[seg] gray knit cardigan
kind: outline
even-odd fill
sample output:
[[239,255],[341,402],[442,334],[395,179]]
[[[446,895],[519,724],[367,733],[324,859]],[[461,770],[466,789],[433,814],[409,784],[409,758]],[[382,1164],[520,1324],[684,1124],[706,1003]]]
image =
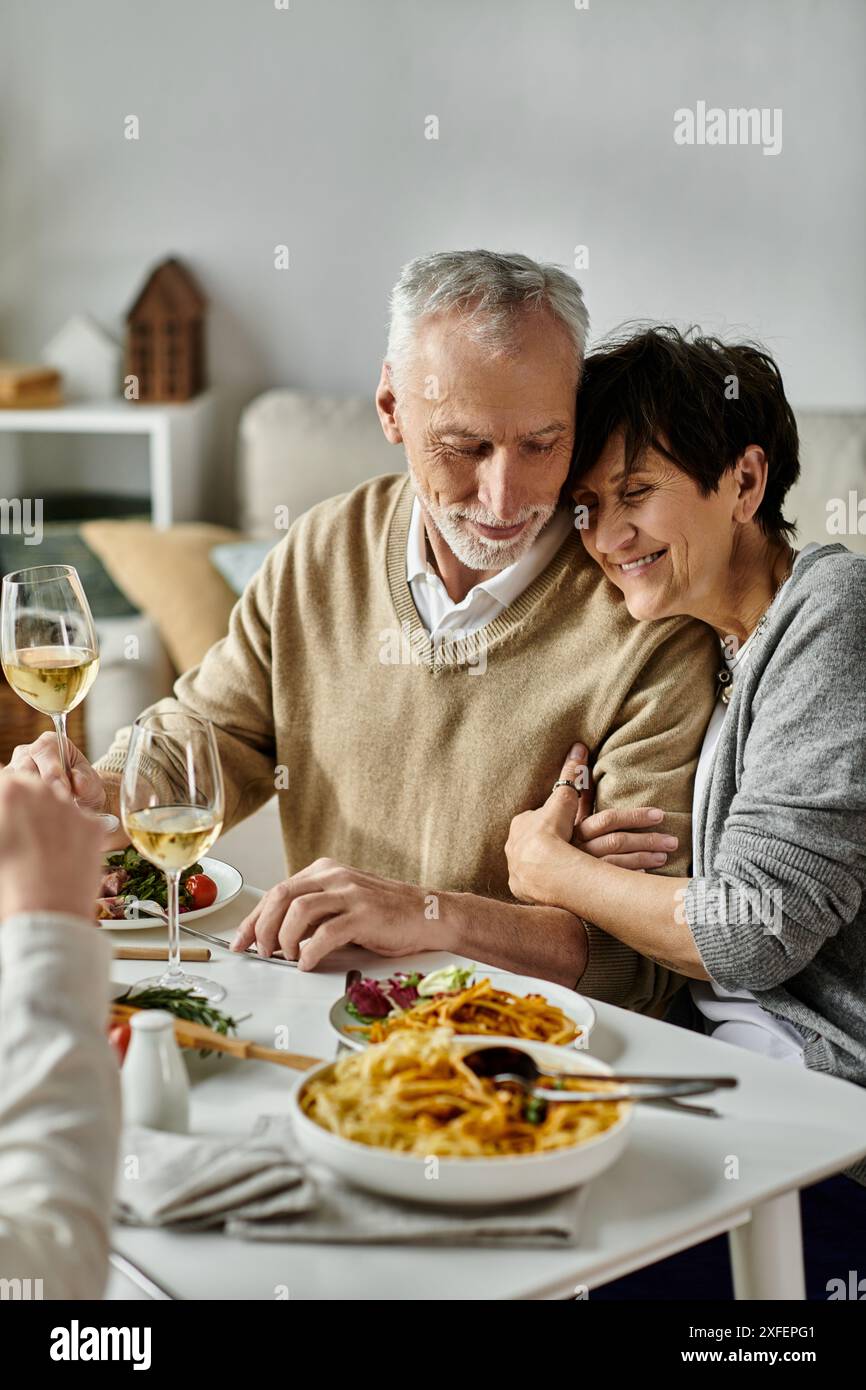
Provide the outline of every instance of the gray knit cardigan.
[[[696,857],[685,901],[686,917],[709,976],[723,988],[748,988],[766,1011],[793,1024],[804,1035],[806,1065],[866,1086],[866,558],[833,543],[802,557],[779,595],[735,685],[697,818]],[[866,1182],[866,1158],[850,1174]]]

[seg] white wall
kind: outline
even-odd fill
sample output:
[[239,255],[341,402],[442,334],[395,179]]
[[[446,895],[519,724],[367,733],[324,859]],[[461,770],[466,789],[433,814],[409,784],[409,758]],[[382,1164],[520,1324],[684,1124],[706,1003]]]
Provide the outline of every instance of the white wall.
[[[798,406],[866,408],[866,272],[863,253],[866,6],[862,0],[591,0],[588,12],[565,0],[294,0],[285,12],[266,0],[4,0],[0,114],[5,170],[0,191],[0,356],[27,357],[73,311],[84,309],[116,328],[148,265],[172,251],[191,262],[211,300],[211,376],[238,400],[276,383],[345,392],[370,391],[377,375],[388,289],[403,261],[424,250],[474,245],[517,250],[569,265],[577,243],[590,246],[591,268],[581,274],[597,334],[630,317],[665,317],[761,335],[778,356]],[[672,112],[702,99],[711,105],[781,107],[784,149],[775,159],[752,147],[676,147]],[[124,140],[123,121],[130,113],[140,117],[141,140]],[[290,246],[291,270],[274,270],[273,247]],[[425,116],[440,120],[439,141],[424,139]]]

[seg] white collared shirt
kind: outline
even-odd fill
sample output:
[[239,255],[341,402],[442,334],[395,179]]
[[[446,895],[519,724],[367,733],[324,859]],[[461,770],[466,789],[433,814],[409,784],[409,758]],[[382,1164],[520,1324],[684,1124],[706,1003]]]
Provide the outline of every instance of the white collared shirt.
[[564,542],[573,525],[573,518],[567,510],[557,511],[525,555],[512,565],[474,586],[460,602],[455,603],[450,597],[442,580],[428,560],[426,532],[421,505],[416,495],[413,504],[407,546],[407,580],[417,612],[429,635],[434,638],[443,633],[452,632],[463,634],[480,629],[495,619],[522,594],[546,567]]

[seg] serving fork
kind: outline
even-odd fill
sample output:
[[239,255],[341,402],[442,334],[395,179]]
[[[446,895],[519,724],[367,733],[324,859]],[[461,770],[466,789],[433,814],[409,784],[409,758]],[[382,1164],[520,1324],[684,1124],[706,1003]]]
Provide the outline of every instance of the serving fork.
[[[736,1087],[739,1080],[730,1076],[653,1076],[630,1074],[599,1076],[600,1089],[571,1090],[557,1088],[555,1082],[575,1077],[576,1073],[568,1072],[556,1074],[542,1070],[527,1052],[507,1045],[493,1044],[487,1047],[479,1047],[464,1055],[463,1062],[478,1075],[490,1079],[499,1085],[510,1085],[539,1100],[560,1103],[594,1103],[608,1101],[645,1101],[670,1100]],[[618,1090],[603,1089],[617,1084]]]

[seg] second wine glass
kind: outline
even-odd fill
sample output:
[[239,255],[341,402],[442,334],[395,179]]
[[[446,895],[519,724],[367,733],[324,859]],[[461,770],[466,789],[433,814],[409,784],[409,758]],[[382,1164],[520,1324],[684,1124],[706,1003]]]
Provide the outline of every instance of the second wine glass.
[[181,874],[205,854],[219,836],[224,818],[224,787],[214,732],[210,722],[182,712],[169,711],[141,716],[132,727],[122,780],[120,796],[122,822],[132,844],[145,859],[161,868],[166,876],[168,915],[168,967],[162,975],[137,982],[135,989],[150,987],[189,989],[212,1002],[225,998],[225,989],[214,981],[182,971],[180,963],[179,892]]

